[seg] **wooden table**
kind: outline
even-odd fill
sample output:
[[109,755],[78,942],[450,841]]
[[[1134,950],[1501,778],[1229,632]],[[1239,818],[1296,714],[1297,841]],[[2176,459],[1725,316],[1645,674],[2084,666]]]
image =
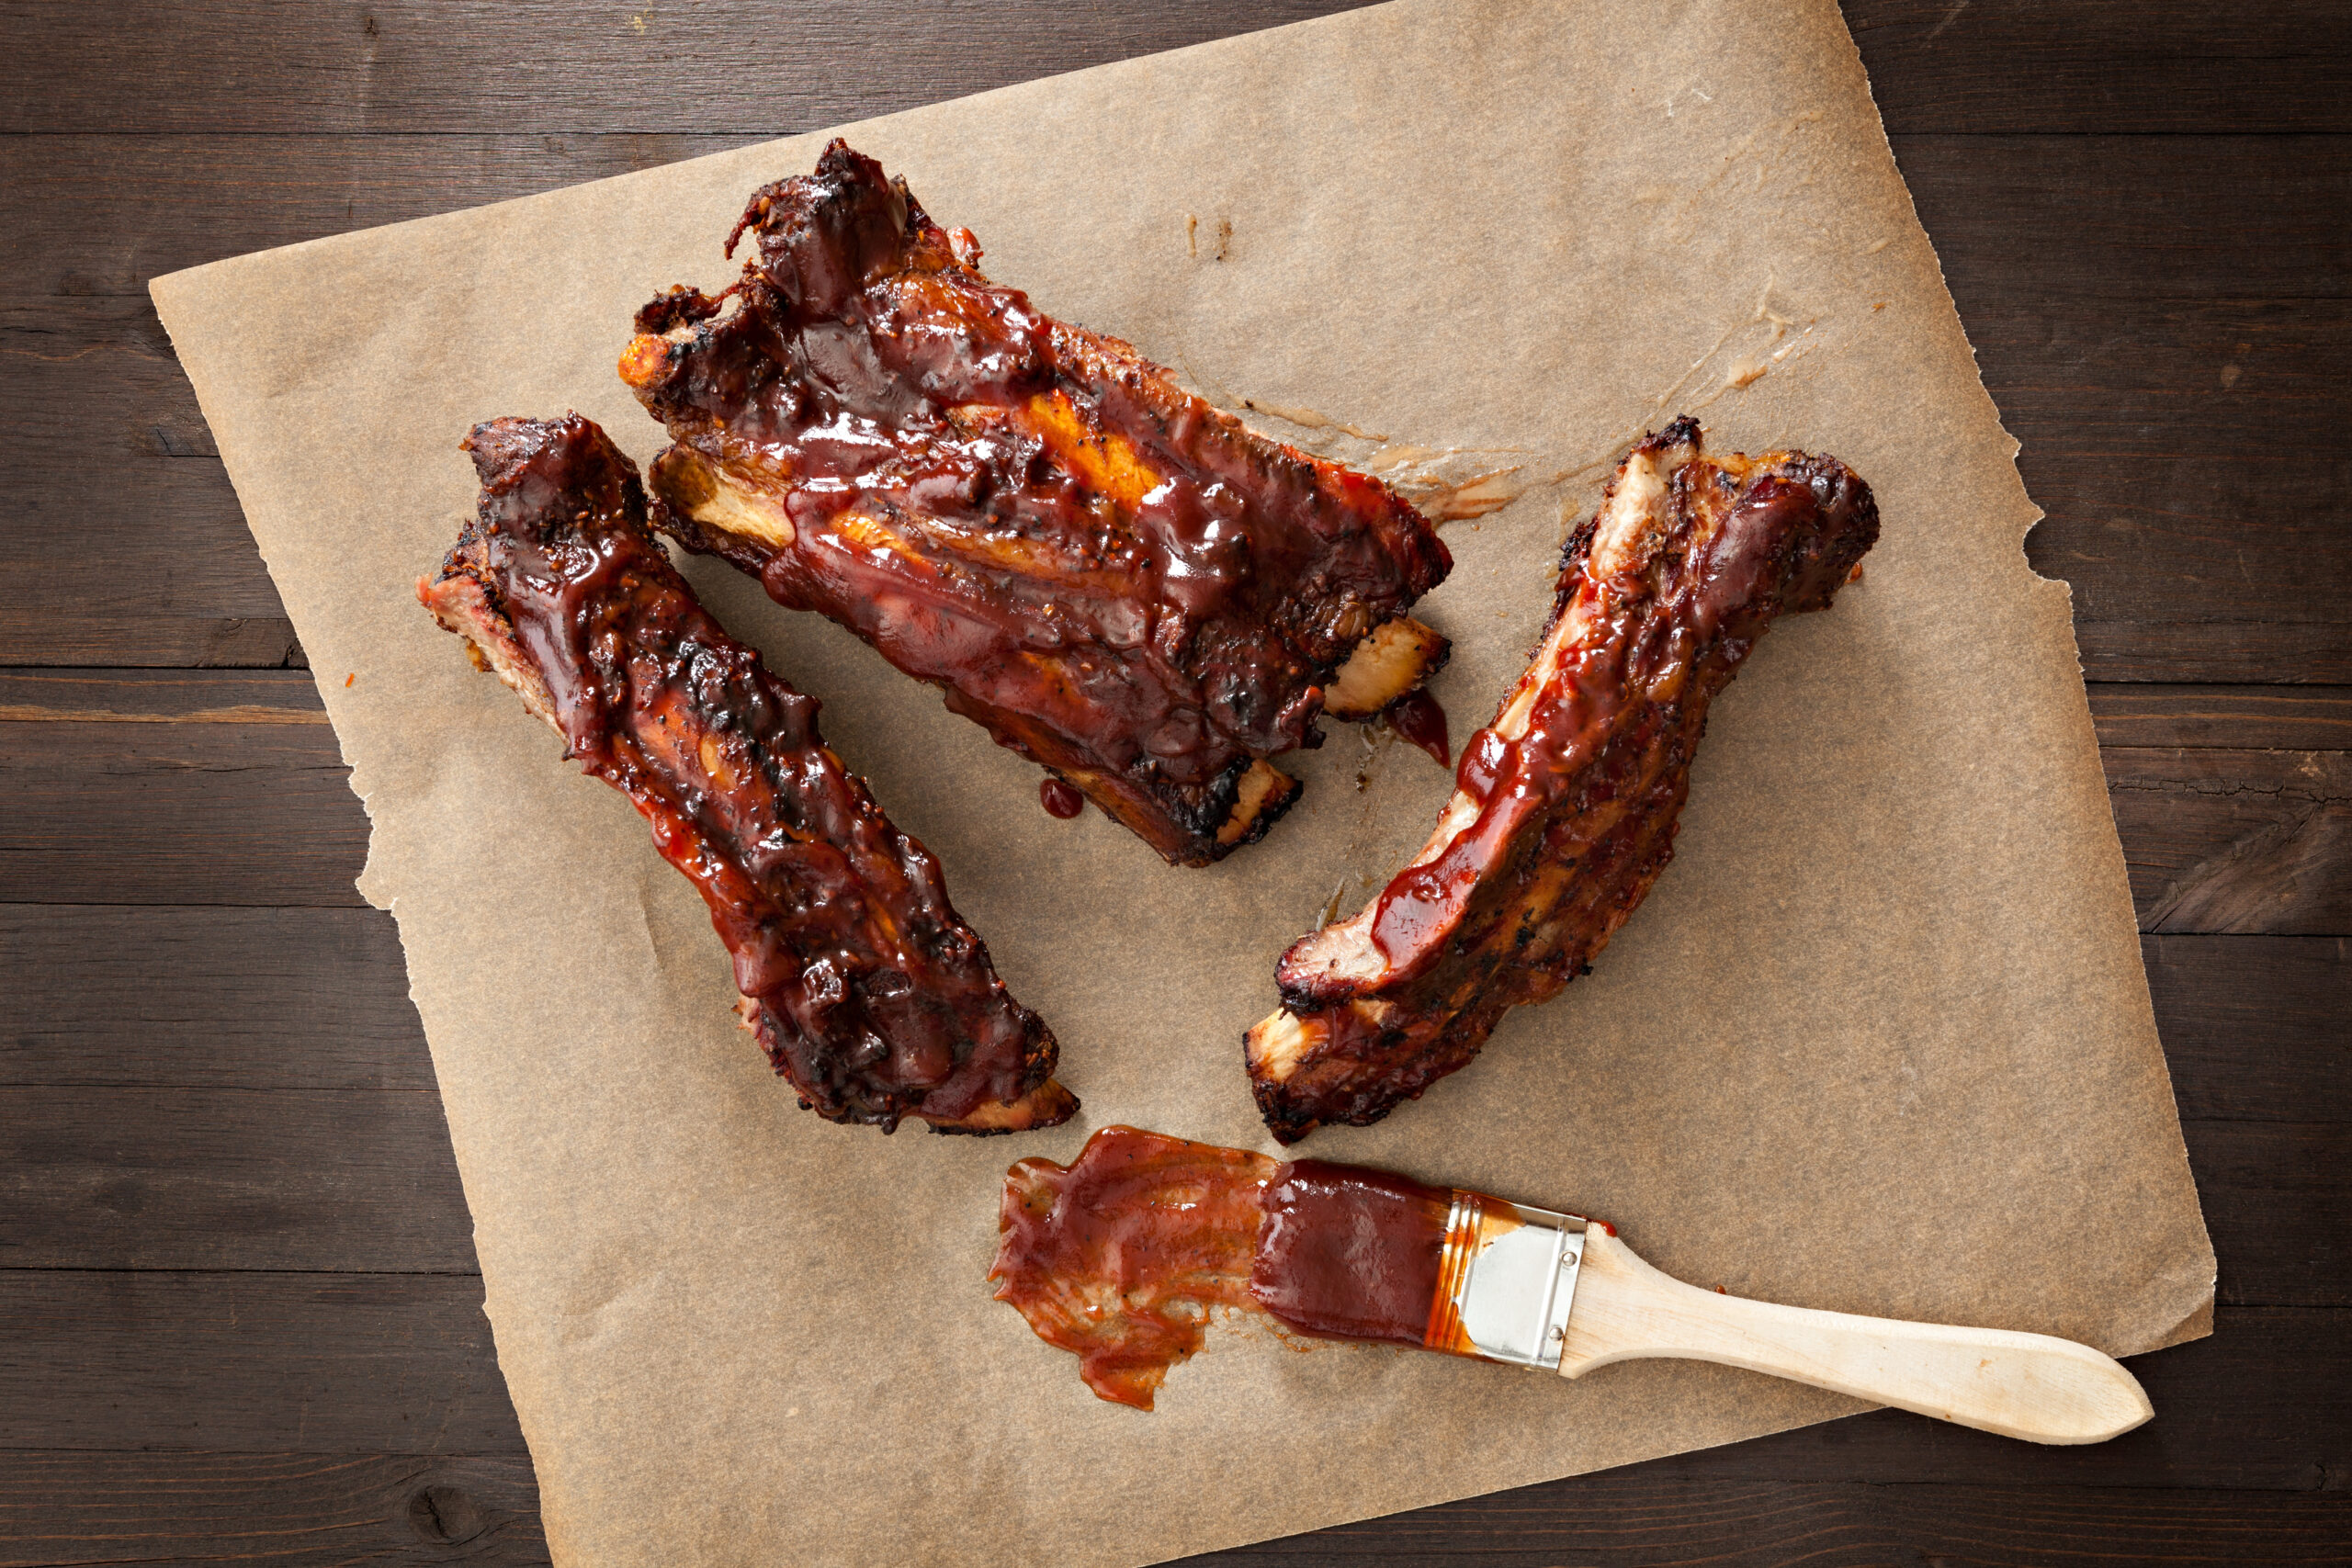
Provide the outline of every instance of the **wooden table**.
[[[144,288],[153,275],[239,253],[535,191],[1345,6],[1343,0],[655,3],[228,0],[175,7],[0,0],[2,216],[0,760],[0,1564],[251,1561],[286,1564],[545,1562],[530,1466],[493,1359],[465,1209],[391,921],[354,894],[367,834],[302,658]],[[2352,8],[2325,0],[1850,0],[1848,8],[1898,154],[2046,520],[2028,544],[2035,566],[2074,583],[2076,626],[2188,1141],[2222,1263],[2216,1337],[2140,1362],[2159,1419],[2106,1447],[2045,1452],[1891,1412],[1203,1560],[1271,1564],[2315,1562],[2352,1561],[2352,1269],[2346,1263],[2352,904]]]

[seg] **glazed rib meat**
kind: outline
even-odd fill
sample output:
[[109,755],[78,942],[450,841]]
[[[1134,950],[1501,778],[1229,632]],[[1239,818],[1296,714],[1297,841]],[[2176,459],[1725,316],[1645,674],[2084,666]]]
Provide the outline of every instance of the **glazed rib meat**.
[[1636,446],[1618,472],[1596,516],[1569,540],[1547,630],[1494,723],[1464,746],[1453,795],[1426,846],[1362,913],[1298,940],[1277,964],[1283,1008],[1248,1033],[1247,1061],[1261,1111],[1278,1140],[1291,1144],[1324,1122],[1368,1123],[1471,1060],[1510,1008],[1549,998],[1597,956],[1667,864],[1709,705],[1778,615],[1826,608],[1878,536],[1878,513],[1868,486],[1837,459],[1795,452],[1707,458],[1697,422],[1686,418]]
[[1298,790],[1268,759],[1319,739],[1318,715],[1369,717],[1414,689],[1444,659],[1444,640],[1403,613],[1446,575],[1451,558],[1424,518],[1379,481],[1259,437],[1175,384],[1126,344],[1049,319],[1017,290],[987,280],[968,230],[946,234],[879,164],[834,141],[814,172],[756,191],[727,249],[750,231],[757,246],[739,282],[717,298],[674,288],[642,310],[620,373],[673,439],[650,471],[658,529],[756,576],[780,604],[820,612],[853,630],[904,672],[944,688],[947,705],[1069,783],[1174,863],[1204,864],[1261,835]]
[[482,484],[479,508],[436,576],[417,585],[422,603],[565,739],[569,757],[627,795],[651,824],[656,846],[701,891],[731,958],[744,1021],[805,1104],[831,1121],[894,1126],[910,1115],[941,1131],[993,1132],[1051,1125],[1069,1117],[1077,1102],[1051,1076],[1057,1048],[1045,1023],[1008,995],[982,942],[951,907],[937,863],[919,842],[899,831],[820,739],[817,700],[794,690],[708,615],[647,527],[645,496],[635,467],[594,424],[574,414],[552,423],[504,418],[478,426],[466,441]]

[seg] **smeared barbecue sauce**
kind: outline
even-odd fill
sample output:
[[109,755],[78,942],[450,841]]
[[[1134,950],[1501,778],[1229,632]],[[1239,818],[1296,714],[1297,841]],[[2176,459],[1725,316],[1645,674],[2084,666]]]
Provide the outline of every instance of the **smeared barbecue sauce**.
[[1066,1118],[1076,1103],[1048,1079],[1057,1050],[1050,1032],[1004,990],[979,940],[952,908],[936,860],[888,821],[865,787],[822,744],[816,699],[793,690],[705,611],[646,525],[644,495],[634,466],[594,423],[574,415],[560,421],[497,420],[477,426],[466,442],[483,485],[477,516],[423,598],[441,615],[481,642],[511,631],[510,654],[539,677],[573,760],[628,795],[650,824],[657,849],[702,892],[773,1065],[822,1116],[891,1128],[907,1114],[949,1122],[1046,1089],[1056,1100],[1036,1125]]
[[1442,767],[1453,765],[1447,714],[1427,688],[1418,688],[1388,705],[1383,716],[1398,737],[1430,755]]
[[1262,1190],[1274,1174],[1276,1161],[1245,1151],[1188,1142],[1115,1124],[1097,1131],[1068,1168],[1037,1156],[1019,1161],[1007,1173],[1000,1218],[1001,1239],[989,1279],[1000,1281],[995,1298],[1015,1306],[1046,1342],[1080,1357],[1080,1375],[1101,1398],[1148,1410],[1168,1370],[1200,1349],[1212,1309],[1248,1307]]
[[989,1276],[1045,1341],[1080,1357],[1080,1376],[1102,1398],[1148,1410],[1169,1370],[1200,1349],[1213,1309],[1261,1311],[1283,1327],[1310,1337],[1372,1341],[1468,1354],[1466,1340],[1430,1337],[1441,1292],[1461,1283],[1442,1277],[1449,1215],[1458,1193],[1376,1170],[1315,1161],[1284,1164],[1245,1151],[1186,1142],[1129,1126],[1101,1128],[1067,1168],[1044,1158],[1023,1159],[1007,1172],[1001,1213],[1001,1247]]
[[[1173,861],[1204,863],[1232,847],[1217,839],[1250,761],[1318,741],[1319,691],[1362,637],[1444,579],[1451,557],[1420,515],[1379,481],[1252,435],[1117,342],[1051,321],[1019,290],[989,283],[881,166],[835,141],[811,175],[763,187],[742,218],[759,248],[738,285],[718,299],[673,289],[642,310],[622,374],[680,446],[655,464],[658,526],[756,575],[778,603],[823,612],[854,630],[905,672],[945,688],[950,708],[986,725],[1000,742],[1065,773]],[[775,512],[763,535],[697,525],[691,514],[723,485]]]
[[1076,818],[1084,808],[1084,796],[1075,788],[1058,778],[1049,777],[1040,783],[1040,795],[1042,807],[1049,815],[1061,819]]

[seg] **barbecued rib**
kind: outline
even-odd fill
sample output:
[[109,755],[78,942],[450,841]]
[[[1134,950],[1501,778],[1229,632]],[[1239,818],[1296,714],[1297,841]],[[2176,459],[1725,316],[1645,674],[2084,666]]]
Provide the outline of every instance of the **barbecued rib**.
[[1532,660],[1492,724],[1464,746],[1453,795],[1426,846],[1361,914],[1295,942],[1276,967],[1283,1007],[1248,1032],[1247,1059],[1260,1109],[1277,1139],[1292,1144],[1327,1121],[1365,1125],[1472,1059],[1509,1008],[1550,998],[1599,954],[1666,865],[1709,705],[1777,615],[1826,608],[1878,536],[1878,513],[1868,486],[1836,459],[1792,452],[1714,459],[1701,456],[1702,428],[1687,416],[1632,450],[1594,518],[1568,542],[1551,621]]
[[479,508],[436,577],[418,582],[421,602],[566,740],[568,756],[628,795],[651,824],[657,848],[701,890],[731,957],[745,1022],[807,1105],[830,1120],[894,1126],[908,1115],[952,1132],[1012,1131],[1058,1123],[1078,1102],[1051,1076],[1057,1052],[1051,1032],[1003,988],[983,942],[955,913],[934,858],[894,826],[818,734],[818,701],[790,688],[707,615],[648,529],[638,470],[595,424],[573,414],[557,422],[502,419],[477,426],[466,441],[483,485]]
[[1446,576],[1451,557],[1422,517],[1379,481],[1259,437],[1173,383],[1126,344],[1046,318],[1019,291],[987,281],[968,230],[947,235],[879,164],[834,141],[813,175],[756,191],[727,249],[749,228],[758,244],[739,282],[717,299],[677,288],[645,307],[619,370],[675,442],[651,467],[657,528],[756,576],[781,604],[821,612],[857,633],[904,672],[944,688],[947,705],[1068,781],[1174,863],[1204,864],[1261,835],[1299,788],[1266,759],[1319,740],[1318,713],[1370,718],[1443,662],[1445,641],[1402,613]]

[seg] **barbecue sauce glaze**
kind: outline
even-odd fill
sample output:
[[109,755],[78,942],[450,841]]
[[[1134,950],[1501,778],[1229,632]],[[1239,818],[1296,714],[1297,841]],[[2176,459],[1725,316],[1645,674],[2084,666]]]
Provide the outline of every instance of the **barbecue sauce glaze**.
[[[1362,637],[1444,579],[1451,557],[1422,517],[1378,480],[1252,435],[1119,342],[1053,321],[1019,290],[988,281],[967,230],[946,234],[878,164],[834,141],[812,174],[757,191],[728,246],[749,231],[757,248],[740,282],[717,297],[676,288],[643,308],[621,373],[680,446],[655,463],[656,526],[756,576],[776,602],[841,620],[906,673],[944,688],[948,707],[988,727],[1000,742],[1057,770],[1175,861],[1205,862],[1232,847],[1217,839],[1252,761],[1318,742],[1323,686]],[[784,530],[702,527],[689,513],[718,477],[775,509]]]
[[936,859],[890,823],[864,785],[823,744],[815,698],[792,689],[705,610],[645,525],[645,499],[635,467],[593,423],[574,414],[560,421],[497,420],[477,426],[466,441],[482,484],[479,508],[437,581],[419,587],[427,604],[457,578],[479,582],[545,687],[572,760],[627,795],[650,824],[657,849],[702,892],[773,1065],[821,1116],[891,1128],[905,1115],[959,1120],[989,1102],[1011,1103],[1046,1082],[1057,1057],[1054,1039],[1042,1021],[1006,993],[979,939],[952,908]]
[[1569,539],[1539,656],[1491,723],[1467,739],[1456,767],[1456,790],[1427,847],[1356,918],[1300,938],[1276,964],[1284,1012],[1252,1032],[1253,1093],[1274,1137],[1290,1145],[1326,1122],[1370,1123],[1469,1062],[1510,1008],[1544,1001],[1588,969],[1667,865],[1710,705],[1778,615],[1826,609],[1878,536],[1878,513],[1868,485],[1835,457],[1795,452],[1707,458],[1697,421],[1684,418],[1636,445],[1599,513]]
[[[1370,934],[1400,981],[1411,978],[1444,952],[1443,932],[1463,921],[1466,903],[1497,862],[1514,852],[1522,822],[1562,805],[1581,815],[1648,781],[1642,764],[1661,749],[1685,759],[1702,732],[1707,704],[1731,678],[1778,614],[1826,606],[1877,531],[1874,510],[1865,529],[1847,524],[1867,505],[1869,493],[1831,460],[1800,458],[1789,474],[1768,474],[1746,484],[1687,570],[1664,575],[1667,592],[1632,591],[1584,570],[1591,534],[1581,530],[1567,550],[1553,620],[1580,613],[1589,630],[1564,662],[1562,677],[1542,688],[1518,739],[1482,728],[1465,746],[1456,773],[1456,788],[1480,810],[1439,857],[1399,873],[1378,899]],[[1546,849],[1563,858],[1585,847],[1570,840]],[[1590,955],[1578,952],[1557,969],[1570,974]],[[1687,531],[1690,511],[1677,517]]]
[[1424,1347],[1453,1193],[1382,1172],[1312,1160],[1283,1165],[1265,1156],[1115,1125],[1096,1132],[1069,1167],[1035,1156],[1008,1171],[1001,1216],[1001,1247],[989,1278],[1000,1282],[995,1298],[1015,1306],[1046,1342],[1080,1356],[1082,1379],[1102,1398],[1148,1410],[1168,1370],[1200,1349],[1213,1309],[1258,1309],[1300,1335]]
[[1426,688],[1419,688],[1398,698],[1385,710],[1384,716],[1393,730],[1401,739],[1430,755],[1442,768],[1453,765],[1448,720],[1444,708]]

